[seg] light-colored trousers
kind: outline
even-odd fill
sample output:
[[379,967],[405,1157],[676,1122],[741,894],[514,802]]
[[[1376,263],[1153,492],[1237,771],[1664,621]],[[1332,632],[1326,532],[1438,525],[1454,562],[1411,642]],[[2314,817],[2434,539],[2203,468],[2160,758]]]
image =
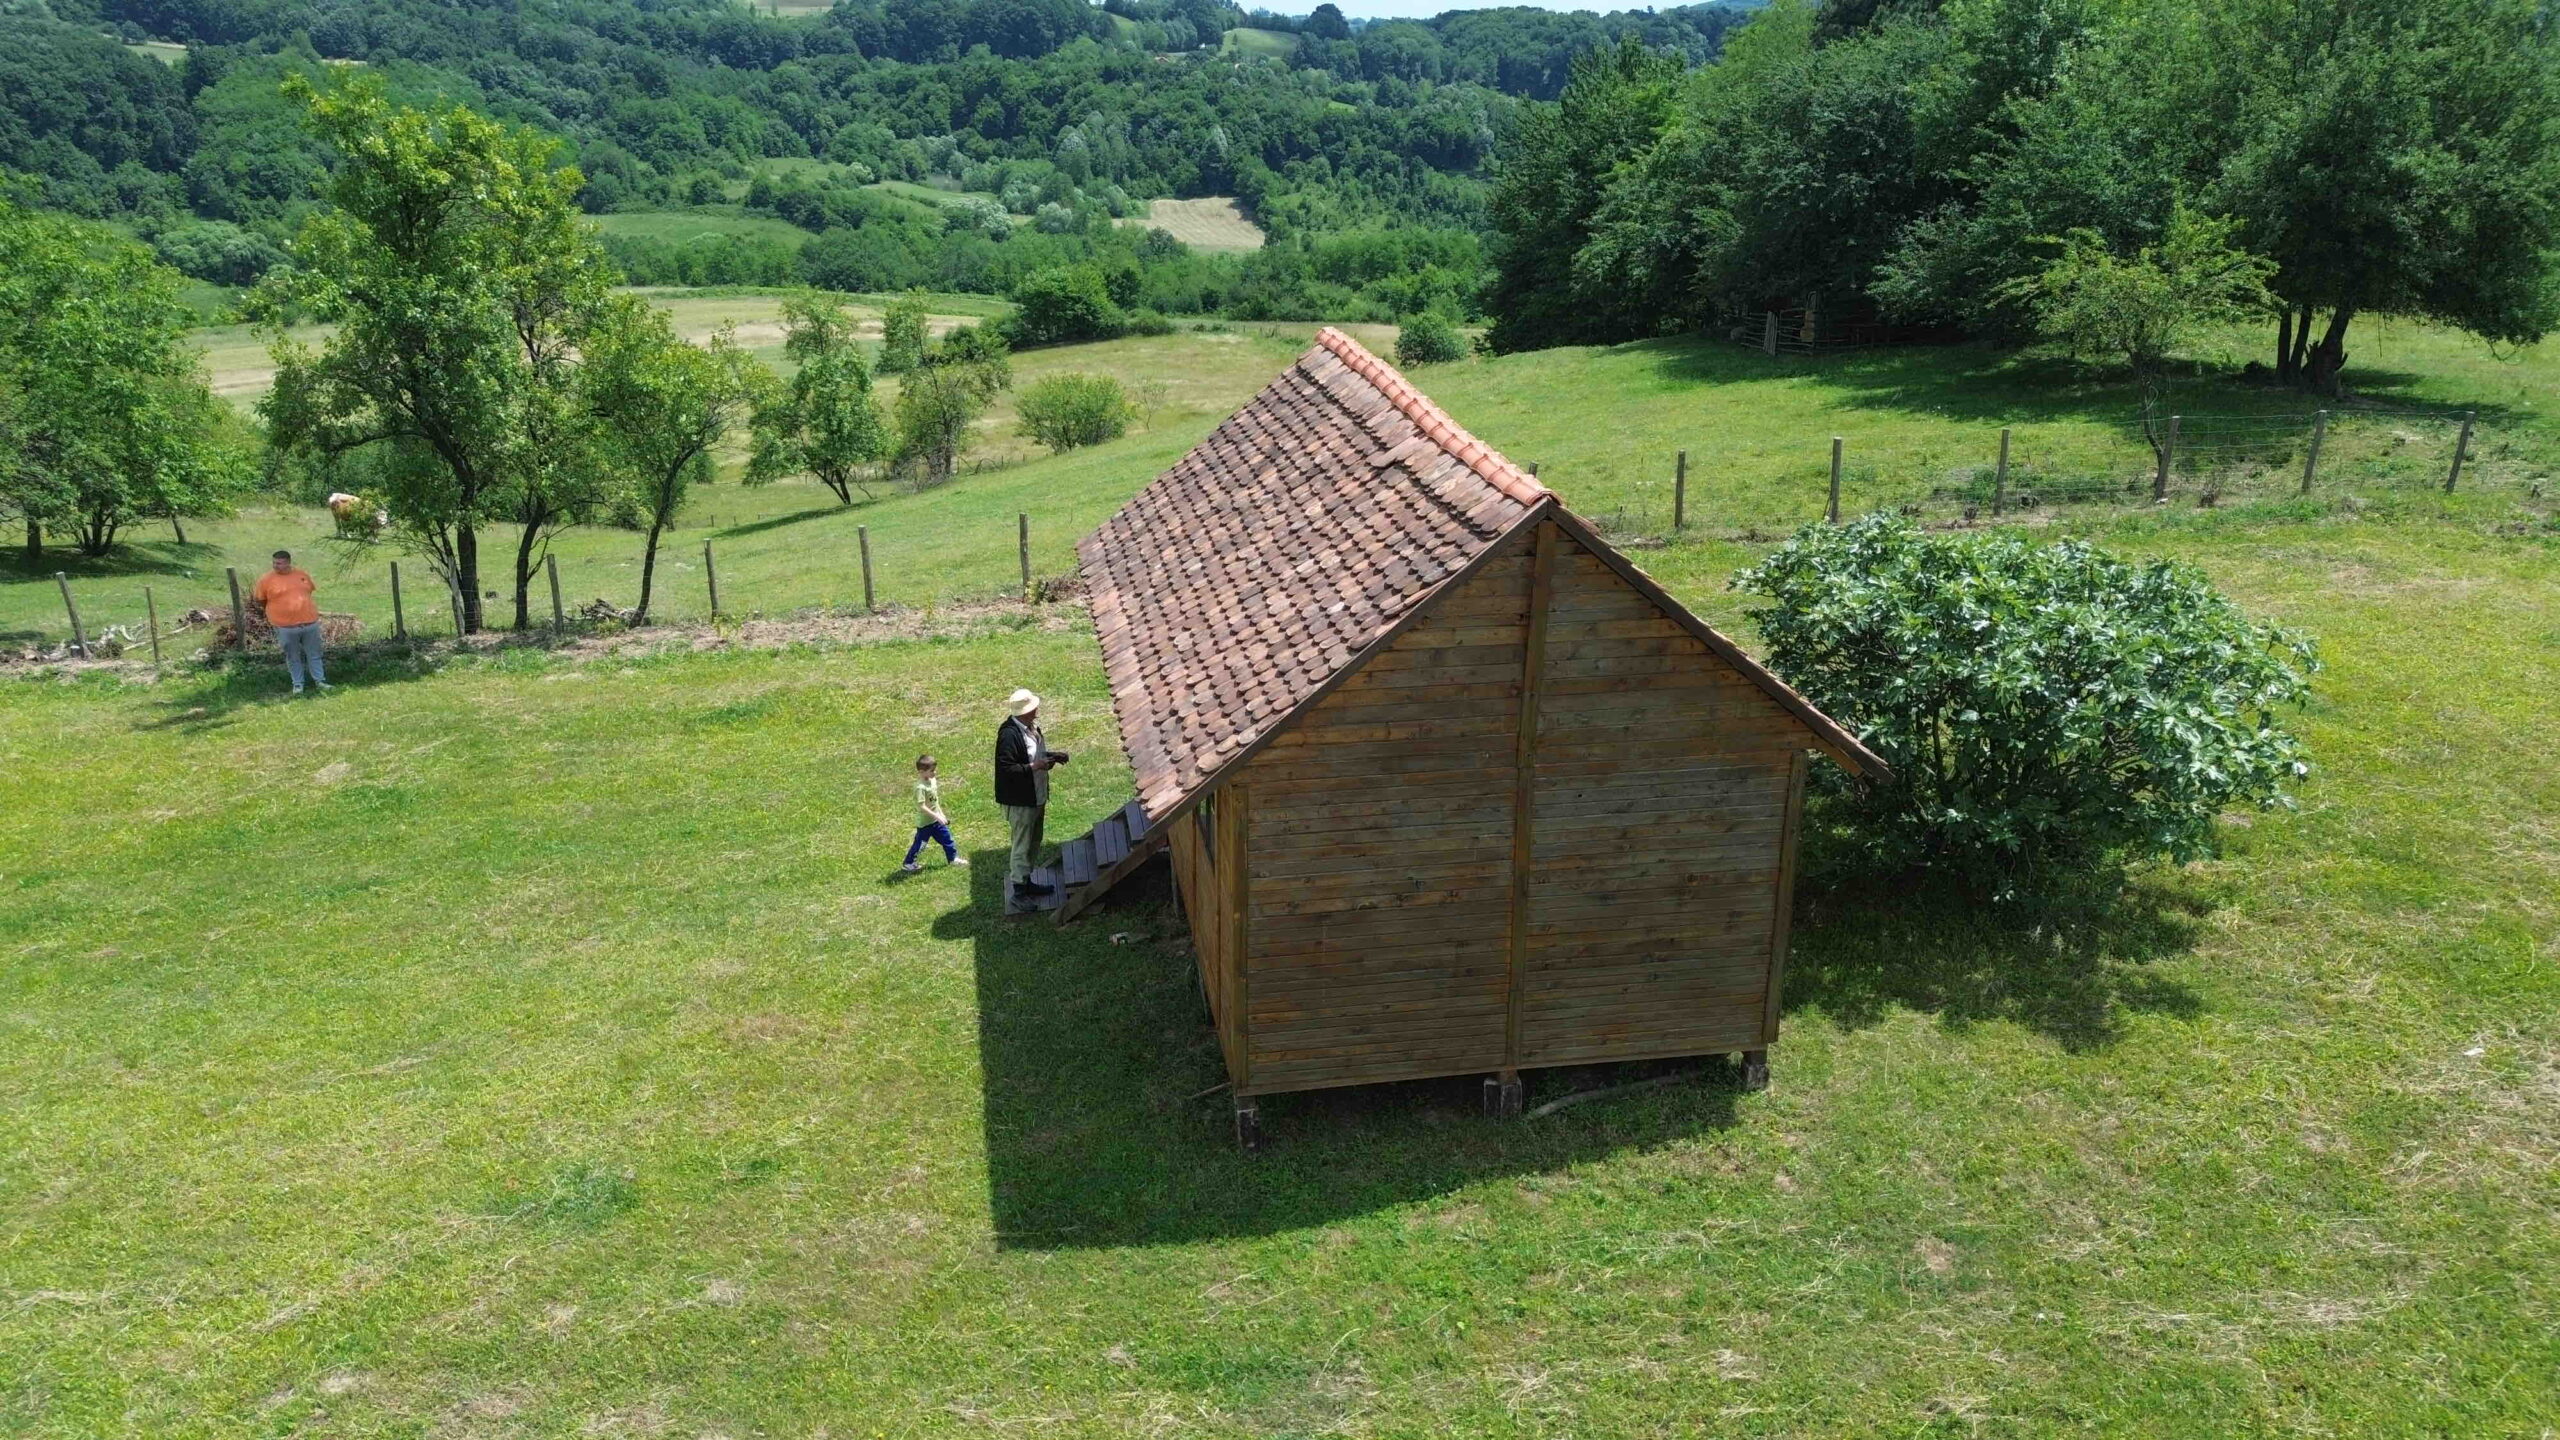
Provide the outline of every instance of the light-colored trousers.
[[1009,829],[1010,841],[1008,883],[1019,884],[1029,879],[1042,842],[1046,807],[1006,805],[1002,807]]
[[322,628],[317,621],[308,624],[275,628],[274,633],[285,660],[294,690],[301,691],[308,681],[326,685]]

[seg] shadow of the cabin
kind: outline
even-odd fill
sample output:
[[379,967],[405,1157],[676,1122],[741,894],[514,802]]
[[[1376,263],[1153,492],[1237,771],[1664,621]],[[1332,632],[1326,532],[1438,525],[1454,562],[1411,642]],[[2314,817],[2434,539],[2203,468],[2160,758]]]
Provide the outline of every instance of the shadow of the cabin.
[[972,855],[970,904],[937,920],[935,935],[974,942],[990,1199],[1000,1246],[1036,1250],[1176,1243],[1290,1231],[1431,1197],[1489,1178],[1543,1172],[1616,1152],[1648,1148],[1733,1124],[1738,1078],[1718,1060],[1541,1071],[1530,1076],[1531,1107],[1562,1094],[1676,1070],[1695,1071],[1696,1079],[1578,1106],[1539,1118],[1497,1121],[1482,1114],[1482,1076],[1269,1096],[1260,1104],[1268,1146],[1256,1156],[1237,1151],[1222,1062],[1201,1005],[1179,908],[1161,865],[1142,872],[1070,927],[1000,913],[1005,853],[992,849]]

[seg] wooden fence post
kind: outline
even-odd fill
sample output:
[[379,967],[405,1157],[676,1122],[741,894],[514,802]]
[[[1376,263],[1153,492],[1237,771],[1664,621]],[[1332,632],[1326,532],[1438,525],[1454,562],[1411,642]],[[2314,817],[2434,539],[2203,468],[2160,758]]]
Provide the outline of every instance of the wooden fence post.
[[395,561],[390,563],[390,574],[391,596],[394,609],[395,640],[406,641],[408,636],[405,626],[405,614],[399,564]]
[[2305,465],[2299,492],[2306,495],[2312,490],[2324,440],[2328,412],[2325,408],[2315,411],[2314,426],[2307,452]]
[[1675,465],[1675,480],[1673,526],[1675,531],[1682,529],[1685,522],[1685,490],[1687,463],[1687,452],[1683,449],[1677,453]]
[[717,589],[716,572],[711,541],[706,539],[703,552],[711,617],[716,621],[719,616],[719,602]]
[[92,658],[86,641],[83,627],[64,572],[57,572],[56,577],[59,590],[69,616],[73,637],[74,652],[82,659]]
[[2181,416],[2171,414],[2168,418],[2165,440],[2158,453],[2153,492],[2155,502],[2164,501],[2167,495],[2171,471],[2178,440]]
[[225,567],[229,584],[231,608],[235,627],[235,643],[244,653],[247,648],[245,613],[236,567]]
[[155,678],[159,675],[162,662],[162,650],[156,616],[156,600],[151,586],[145,586],[145,594],[149,641],[152,653]]
[[1535,479],[1539,476],[1540,470],[1540,464],[1537,462],[1531,462],[1527,468],[1527,472],[1530,478]]
[[545,560],[554,617],[554,631],[565,631],[565,616],[555,553],[546,552]]
[[871,550],[868,540],[867,526],[857,526],[864,599],[864,610],[866,615],[876,613]]
[[447,576],[448,592],[454,626],[455,637],[459,642],[465,635],[464,623],[467,608],[458,581]]
[[1766,355],[1774,358],[1778,352],[1779,319],[1775,311],[1765,311],[1762,347]]
[[2004,426],[2000,432],[1998,456],[1995,472],[1994,493],[1992,500],[1991,513],[1996,518],[2002,514],[2005,506],[2006,482],[2009,465],[2012,433],[2010,428]]
[[2467,451],[2473,435],[2476,412],[2467,410],[2464,414],[2448,476],[2443,488],[2445,493],[2453,493],[2467,457]]
[[1023,594],[1026,604],[1035,600],[1032,582],[1028,516],[1026,511],[1018,514],[1018,545]]
[[1829,479],[1829,497],[1827,509],[1828,522],[1835,525],[1839,522],[1843,455],[1843,438],[1835,436],[1832,440]]

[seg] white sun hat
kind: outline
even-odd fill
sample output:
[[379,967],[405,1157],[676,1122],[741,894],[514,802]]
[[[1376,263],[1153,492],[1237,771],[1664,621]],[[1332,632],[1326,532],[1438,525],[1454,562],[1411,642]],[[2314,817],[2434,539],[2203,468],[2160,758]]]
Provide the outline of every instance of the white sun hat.
[[1026,688],[1018,688],[1009,698],[1007,702],[1010,714],[1016,717],[1024,716],[1038,710],[1041,705],[1040,697]]

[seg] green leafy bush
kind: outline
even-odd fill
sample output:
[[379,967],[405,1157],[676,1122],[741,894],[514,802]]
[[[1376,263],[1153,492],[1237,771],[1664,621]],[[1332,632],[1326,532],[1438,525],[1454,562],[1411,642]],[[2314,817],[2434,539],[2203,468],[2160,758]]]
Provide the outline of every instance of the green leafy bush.
[[1137,409],[1118,380],[1109,376],[1077,373],[1049,376],[1025,388],[1017,402],[1021,432],[1057,453],[1118,438],[1124,434]]
[[1396,345],[1397,364],[1404,366],[1453,362],[1468,355],[1468,344],[1457,328],[1446,316],[1433,312],[1425,312],[1408,318],[1400,328]]
[[2004,896],[2159,853],[2182,859],[2204,850],[2216,816],[2233,805],[2283,805],[2285,783],[2308,772],[2298,740],[2277,723],[2276,709],[2304,701],[2318,658],[2308,638],[2251,620],[2188,566],[2123,561],[2079,540],[2041,546],[2015,536],[1930,535],[1900,517],[1875,515],[1845,526],[1810,526],[1732,583],[1772,602],[1754,611],[1774,670],[1821,709],[1854,728],[1896,771],[1893,782],[1849,787],[1845,798],[1858,843],[1884,867],[1943,870]]
[[1017,346],[1057,344],[1112,338],[1122,333],[1126,320],[1109,293],[1107,277],[1098,265],[1078,264],[1039,271],[1024,278],[1012,294],[1018,309],[1009,321],[1011,342]]

